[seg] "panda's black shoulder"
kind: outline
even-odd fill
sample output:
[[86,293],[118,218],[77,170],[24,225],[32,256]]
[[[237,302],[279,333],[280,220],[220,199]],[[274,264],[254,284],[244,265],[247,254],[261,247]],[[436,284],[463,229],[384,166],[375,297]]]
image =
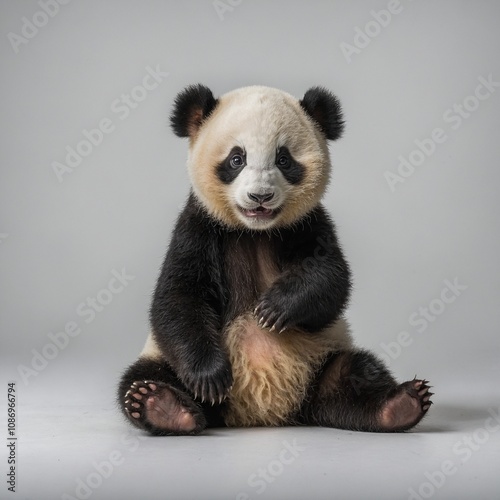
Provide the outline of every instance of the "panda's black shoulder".
[[281,245],[281,255],[286,260],[292,260],[298,256],[311,255],[319,248],[327,248],[336,253],[340,251],[340,247],[336,232],[334,221],[326,209],[321,205],[317,205],[315,208],[306,214],[298,221],[280,233]]
[[310,227],[315,229],[332,228],[334,227],[334,223],[332,217],[326,209],[322,204],[318,204],[314,209],[309,212],[306,216],[309,222]]
[[209,215],[196,198],[192,192],[178,217],[172,235],[169,246],[167,257],[185,260],[188,261],[196,256],[202,260],[216,258],[219,248],[220,233],[221,229],[220,225]]
[[314,237],[315,235],[319,234],[335,232],[335,225],[333,219],[323,205],[318,204],[314,209],[303,215],[304,216],[286,229],[289,236],[295,239]]
[[191,234],[192,237],[196,236],[202,238],[220,233],[222,226],[215,218],[211,216],[196,197],[192,191],[191,191],[185,204],[178,216],[174,230],[174,234],[177,233],[181,234],[186,233],[186,235]]

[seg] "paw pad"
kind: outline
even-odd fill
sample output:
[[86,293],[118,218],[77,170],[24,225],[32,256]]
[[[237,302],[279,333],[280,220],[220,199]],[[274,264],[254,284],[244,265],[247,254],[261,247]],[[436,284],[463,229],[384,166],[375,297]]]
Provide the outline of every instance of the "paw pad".
[[149,396],[153,395],[157,389],[157,384],[151,381],[136,381],[129,388],[125,395],[124,408],[128,415],[133,419],[140,420],[144,418],[145,414],[145,402]]
[[379,423],[383,430],[396,432],[407,430],[415,426],[426,414],[433,403],[430,398],[435,393],[429,392],[430,387],[427,380],[418,380],[416,379],[402,384],[397,388],[397,392],[390,397],[383,405],[379,417]]
[[134,382],[125,394],[123,408],[131,422],[135,425],[157,435],[186,434],[197,434],[206,426],[206,422],[197,405],[186,394],[165,383],[145,380]]

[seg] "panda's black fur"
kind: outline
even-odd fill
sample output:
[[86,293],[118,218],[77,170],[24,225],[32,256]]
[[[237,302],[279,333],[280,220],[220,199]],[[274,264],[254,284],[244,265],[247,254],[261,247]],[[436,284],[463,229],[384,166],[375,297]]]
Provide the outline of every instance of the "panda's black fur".
[[318,124],[328,140],[336,140],[341,137],[344,130],[344,121],[342,117],[341,105],[338,99],[330,92],[326,89],[319,87],[313,87],[306,92],[302,100],[298,101],[303,108]]
[[192,128],[198,128],[201,124],[202,120],[207,118],[216,106],[217,102],[209,88],[200,84],[188,86],[183,92],[179,93],[175,101],[174,110],[171,115],[170,122],[173,130],[178,137],[188,137]]
[[[155,435],[199,434],[206,426],[307,424],[370,431],[399,431],[411,428],[424,416],[431,404],[426,380],[415,380],[399,385],[381,361],[369,352],[341,343],[330,349],[326,332],[340,324],[351,290],[350,270],[339,245],[333,222],[319,202],[295,220],[275,229],[263,230],[233,226],[209,212],[193,190],[177,221],[157,284],[150,312],[152,335],[143,354],[123,375],[119,388],[119,402],[129,421]],[[280,382],[269,382],[270,393],[256,399],[259,408],[254,419],[251,395],[235,389],[234,363],[241,346],[249,346],[256,369],[273,370],[273,356],[266,350],[289,349],[291,359],[300,359],[302,343],[305,350],[323,342],[325,346],[314,359],[290,368],[290,373],[301,380],[300,365],[311,369],[304,387],[287,401],[286,384],[280,396],[283,400],[268,420],[261,401],[268,401],[272,412],[274,389]],[[220,104],[207,86],[189,86],[177,97],[170,122],[175,133],[194,142],[200,129]],[[298,104],[325,138],[335,140],[342,134],[343,122],[339,100],[325,88],[313,87]],[[245,151],[232,150],[214,168],[214,175],[222,185],[230,185],[246,165]],[[300,184],[307,168],[281,147],[275,155],[288,158],[281,173],[289,185]],[[254,336],[245,344],[231,329],[239,320]],[[242,163],[235,166],[228,163],[235,153],[242,157]],[[236,337],[236,349],[227,339],[228,334]],[[240,406],[231,416],[231,405]],[[270,271],[263,269],[268,262]]]

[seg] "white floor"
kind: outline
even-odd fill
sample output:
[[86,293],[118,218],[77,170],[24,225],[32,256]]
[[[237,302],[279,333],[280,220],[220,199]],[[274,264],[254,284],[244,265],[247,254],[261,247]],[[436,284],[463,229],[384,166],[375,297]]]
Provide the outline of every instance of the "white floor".
[[312,499],[403,499],[434,498],[483,500],[500,498],[500,400],[486,396],[467,401],[459,397],[439,398],[425,421],[415,431],[404,434],[368,434],[321,428],[291,428],[215,429],[197,437],[148,437],[127,425],[112,405],[80,406],[34,404],[35,399],[43,400],[43,394],[19,407],[19,429],[17,495],[4,495],[3,490],[0,497],[44,500],[84,498],[101,499],[176,499]]

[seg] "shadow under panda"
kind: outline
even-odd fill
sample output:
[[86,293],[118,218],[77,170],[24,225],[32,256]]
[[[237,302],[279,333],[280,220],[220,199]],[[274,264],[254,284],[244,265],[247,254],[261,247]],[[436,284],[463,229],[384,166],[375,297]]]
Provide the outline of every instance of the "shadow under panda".
[[413,427],[421,420],[431,406],[428,382],[417,378],[399,385],[381,361],[368,351],[355,348],[342,315],[350,296],[350,271],[337,240],[334,225],[320,202],[329,180],[331,166],[327,141],[339,138],[344,127],[338,99],[324,88],[314,87],[300,101],[280,90],[258,86],[237,89],[216,99],[207,87],[195,84],[178,94],[170,121],[177,136],[189,138],[188,168],[192,185],[191,193],[178,219],[157,284],[150,312],[152,330],[138,360],[125,371],[119,386],[118,401],[129,422],[156,435],[197,434],[208,426],[317,425],[364,431],[403,431]]

